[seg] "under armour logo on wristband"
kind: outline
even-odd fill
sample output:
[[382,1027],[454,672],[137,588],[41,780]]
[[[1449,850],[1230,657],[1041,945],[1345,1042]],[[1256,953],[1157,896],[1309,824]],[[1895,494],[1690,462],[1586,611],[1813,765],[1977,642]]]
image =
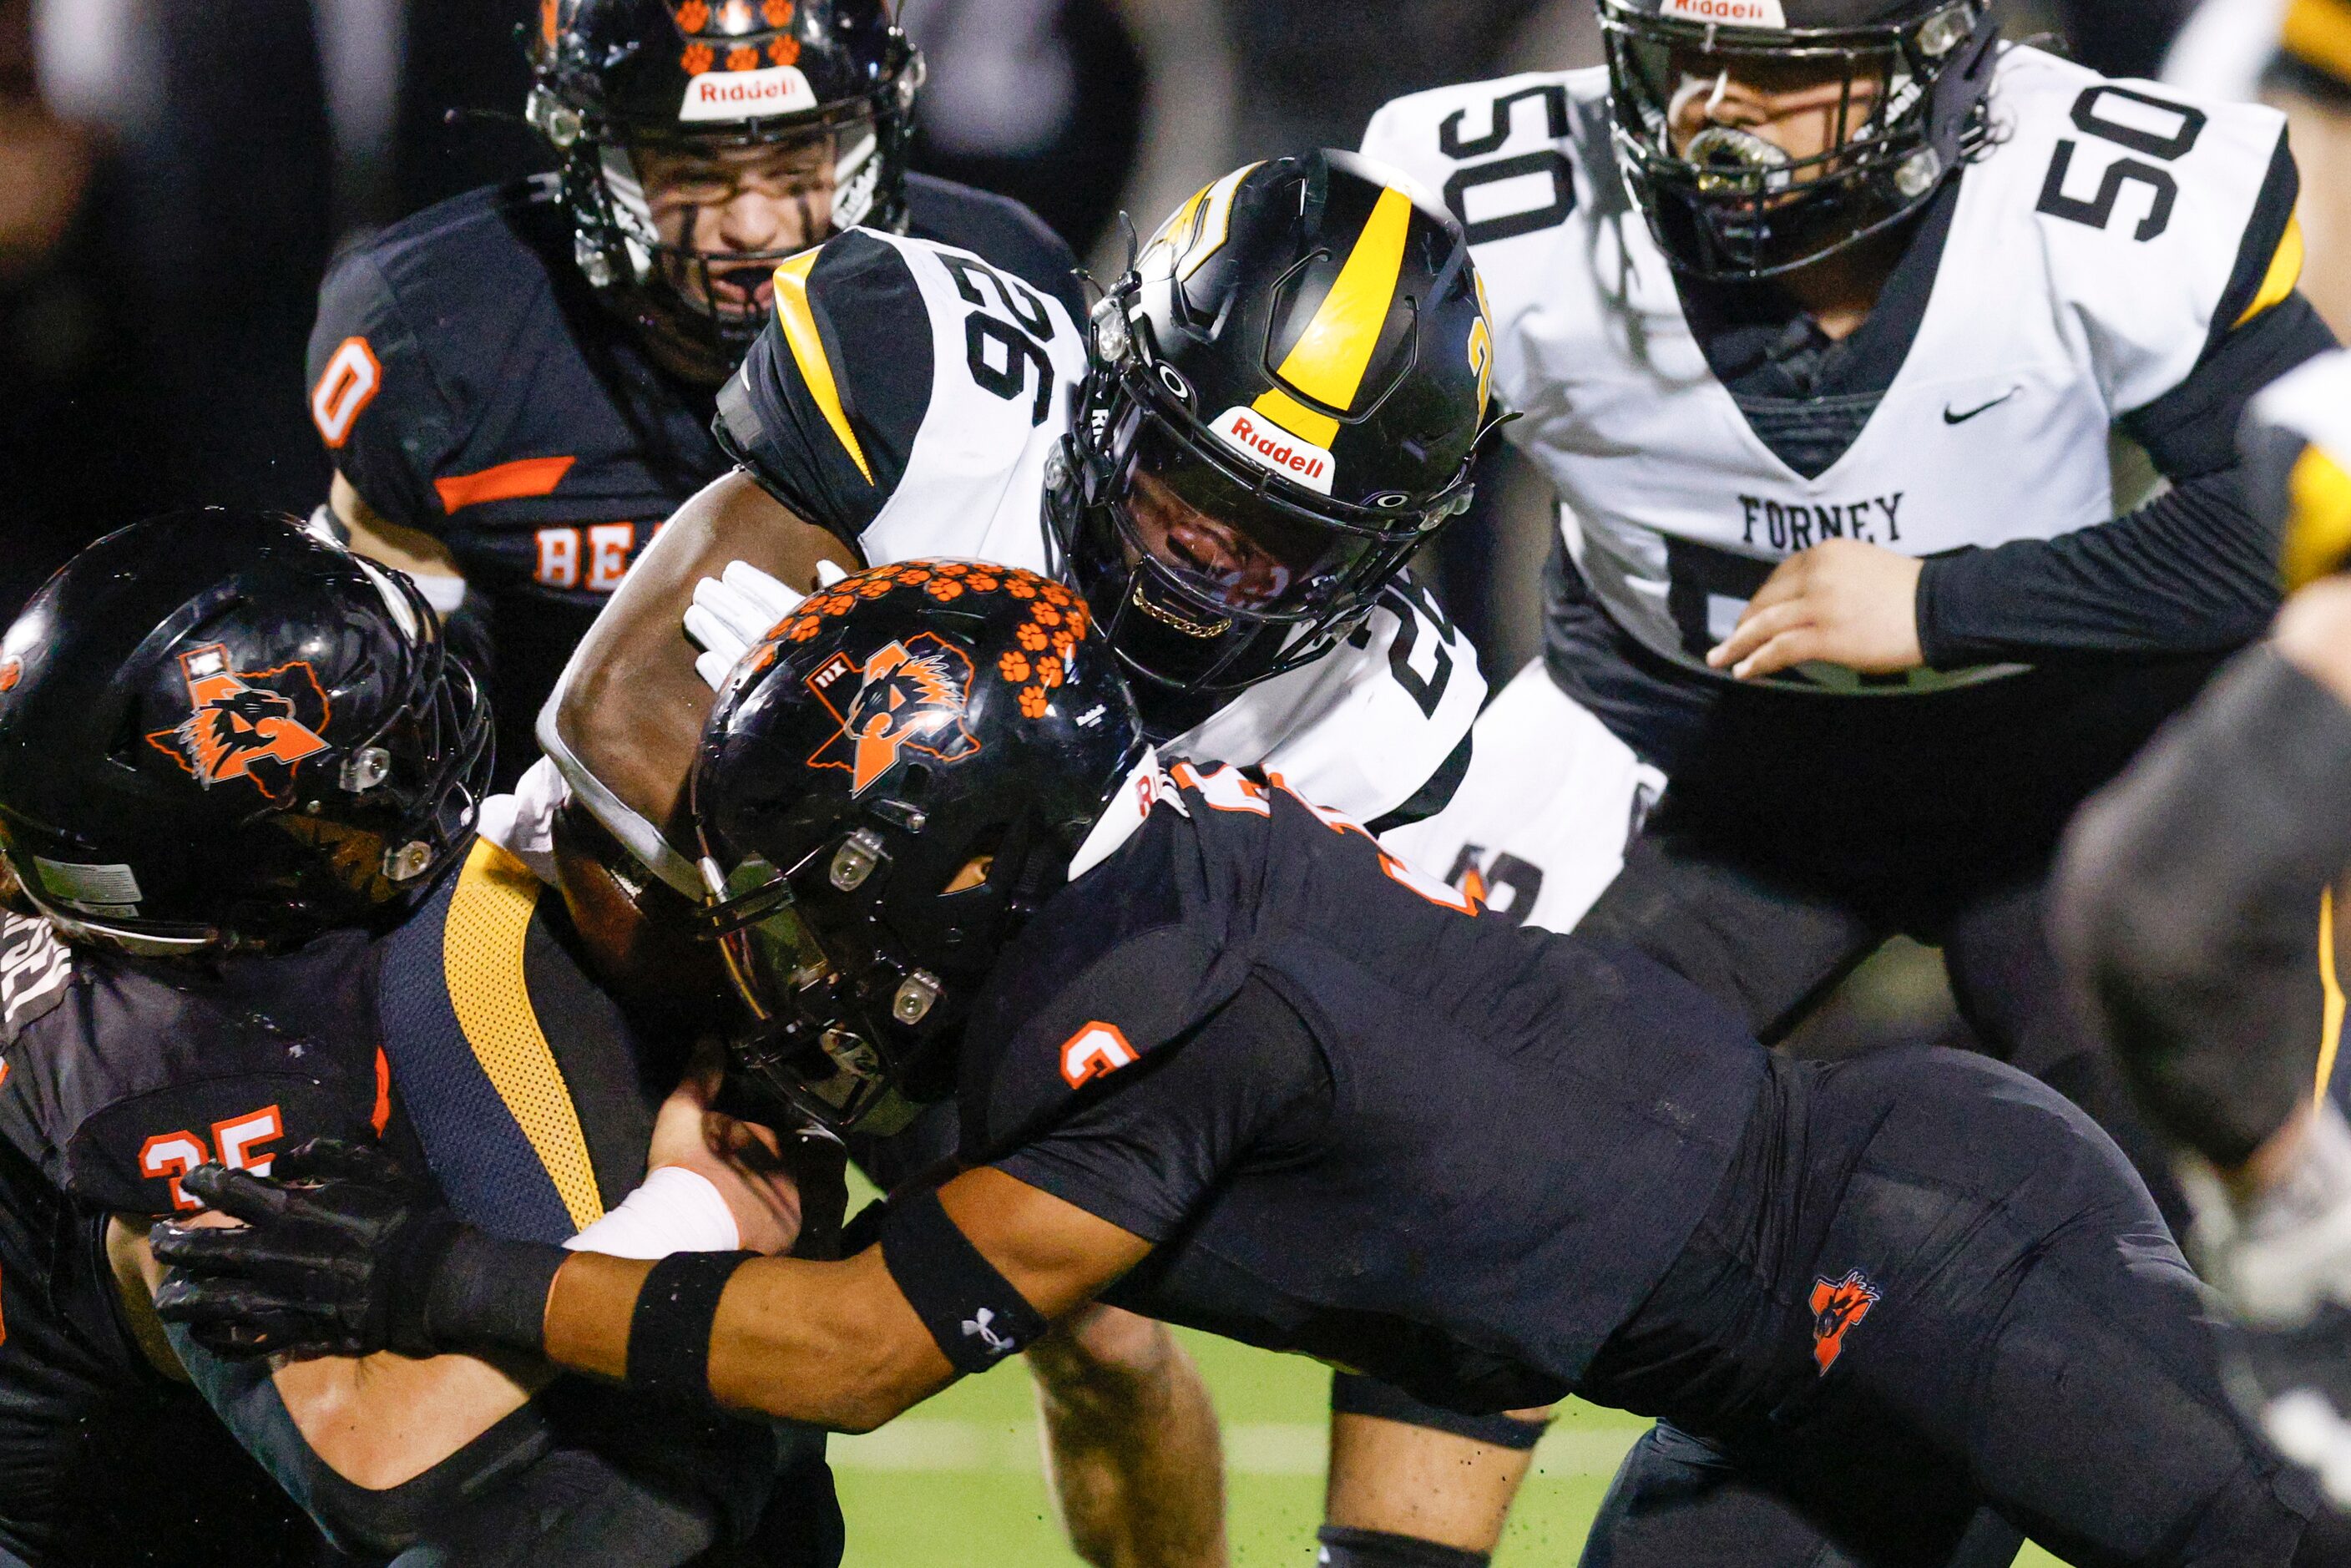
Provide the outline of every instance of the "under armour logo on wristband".
[[960,1326],[965,1337],[977,1337],[991,1355],[999,1357],[1015,1350],[1017,1346],[1014,1340],[996,1333],[991,1325],[997,1321],[997,1315],[990,1308],[980,1308],[973,1318],[965,1320]]

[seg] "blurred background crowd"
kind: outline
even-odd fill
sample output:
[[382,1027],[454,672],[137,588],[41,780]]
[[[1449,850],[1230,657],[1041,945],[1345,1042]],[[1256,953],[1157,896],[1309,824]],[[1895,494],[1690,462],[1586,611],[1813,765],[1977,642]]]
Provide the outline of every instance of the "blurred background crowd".
[[[536,139],[518,120],[528,76],[517,34],[534,0],[0,0],[0,585],[7,612],[78,544],[131,517],[175,504],[210,502],[307,510],[324,496],[329,469],[304,408],[301,362],[318,282],[336,247],[444,196],[544,166]],[[1122,260],[1121,211],[1143,226],[1240,159],[1310,145],[1353,145],[1373,109],[1396,94],[1455,80],[1597,60],[1596,29],[1586,0],[904,0],[903,20],[930,60],[918,165],[1026,200],[1102,271]],[[2213,90],[2288,96],[2314,91],[2275,47],[2289,0],[2202,1],[2129,0],[2009,0],[2011,37],[2059,36],[2082,60],[2119,75],[2176,74]],[[1548,503],[1507,472],[1491,481],[1485,526],[1459,529],[1439,566],[1448,598],[1503,674],[1531,650]],[[2351,120],[2322,104],[2295,132],[2308,168]]]
[[[547,166],[520,114],[528,76],[518,36],[535,0],[0,0],[0,585],[5,613],[79,544],[134,517],[178,504],[219,503],[307,511],[325,496],[329,469],[304,405],[303,355],[319,280],[336,248],[446,195]],[[1026,200],[1104,275],[1123,260],[1123,210],[1144,229],[1209,178],[1240,160],[1315,144],[1351,146],[1379,103],[1439,83],[1598,60],[1590,0],[904,0],[902,19],[929,59],[917,166]],[[2310,184],[2351,165],[2351,105],[2294,51],[2351,49],[2351,38],[2297,37],[2295,0],[2003,0],[2011,37],[2051,37],[2097,69],[2285,102]],[[1551,524],[1549,498],[1508,463],[1486,483],[1487,502],[1431,566],[1501,678],[1535,645],[1539,567]],[[2308,210],[2314,298],[2351,332],[2351,243],[2329,244],[2326,212]]]

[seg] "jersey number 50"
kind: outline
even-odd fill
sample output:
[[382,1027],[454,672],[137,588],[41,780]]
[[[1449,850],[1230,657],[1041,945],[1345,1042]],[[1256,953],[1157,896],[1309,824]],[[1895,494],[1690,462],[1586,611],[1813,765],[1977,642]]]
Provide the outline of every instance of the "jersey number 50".
[[[2104,82],[2085,91],[2072,108],[2073,121],[2084,133],[2168,164],[2192,152],[2210,120],[2204,112]],[[2037,209],[2043,214],[2103,230],[2112,222],[2126,185],[2135,183],[2149,188],[2151,202],[2134,235],[2139,243],[2151,241],[2168,230],[2179,194],[2178,181],[2167,169],[2133,158],[2118,158],[2107,166],[2096,193],[2086,200],[2065,194],[2064,189],[2079,143],[2070,139],[2058,142]],[[2127,119],[2109,118],[2105,103],[2110,97],[2128,106],[2116,110]]]

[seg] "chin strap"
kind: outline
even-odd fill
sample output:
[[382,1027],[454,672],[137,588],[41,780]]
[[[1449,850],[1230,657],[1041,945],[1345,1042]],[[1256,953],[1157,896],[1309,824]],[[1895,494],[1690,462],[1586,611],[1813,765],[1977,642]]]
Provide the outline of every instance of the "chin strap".
[[572,751],[562,736],[557,717],[572,673],[568,667],[539,715],[535,728],[536,739],[572,795],[640,863],[689,902],[698,904],[706,897],[693,862],[671,846],[659,829],[605,786]]

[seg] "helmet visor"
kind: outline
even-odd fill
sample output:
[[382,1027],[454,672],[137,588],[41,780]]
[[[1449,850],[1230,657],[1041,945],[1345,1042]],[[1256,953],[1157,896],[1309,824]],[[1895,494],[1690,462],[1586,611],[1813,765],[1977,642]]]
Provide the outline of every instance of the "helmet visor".
[[1223,613],[1257,622],[1311,619],[1360,590],[1370,573],[1384,574],[1399,548],[1408,549],[1448,513],[1403,509],[1358,522],[1320,512],[1276,489],[1270,471],[1255,472],[1238,455],[1218,449],[1216,436],[1189,432],[1139,403],[1131,405],[1110,497],[1111,509],[1132,564],[1149,559],[1193,597]]

